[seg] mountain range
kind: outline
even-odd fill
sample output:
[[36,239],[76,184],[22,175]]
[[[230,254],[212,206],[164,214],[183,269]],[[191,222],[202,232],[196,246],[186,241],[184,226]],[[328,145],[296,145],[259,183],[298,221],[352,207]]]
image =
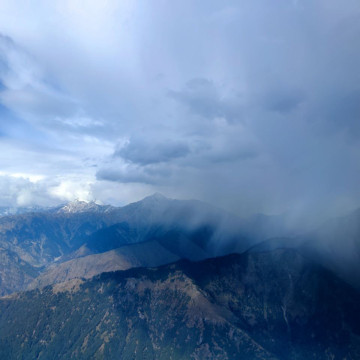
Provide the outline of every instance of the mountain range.
[[105,273],[86,281],[77,279],[35,290],[11,295],[0,300],[0,358],[10,359],[188,359],[357,359],[360,355],[360,293],[336,277],[333,273],[306,259],[295,250],[287,249],[221,257],[194,263],[186,260],[155,268],[136,268],[125,271]]
[[156,193],[138,202],[121,207],[76,201],[52,208],[38,209],[0,217],[0,358],[9,359],[136,359],[360,359],[360,211],[327,222],[318,228],[301,232],[286,225],[285,217],[258,215],[242,219],[219,208],[194,200],[174,200]]
[[[252,242],[251,236],[242,230],[240,218],[198,201],[183,201],[168,199],[157,193],[141,201],[122,207],[103,206],[92,203],[77,201],[58,207],[40,211],[0,217],[0,250],[9,261],[13,260],[14,272],[4,271],[0,274],[2,283],[0,294],[4,295],[13,291],[23,290],[40,274],[49,277],[49,272],[53,272],[58,263],[69,274],[68,266],[74,269],[74,259],[82,258],[81,263],[102,261],[95,260],[98,253],[100,258],[106,257],[105,253],[110,251],[109,256],[125,253],[133,255],[122,266],[116,263],[114,268],[107,267],[106,270],[114,270],[141,265],[159,265],[182,258],[198,260],[234,251],[244,251]],[[149,241],[159,250],[153,253],[152,261],[142,260],[133,253],[148,253]],[[21,276],[25,278],[22,283],[13,279]],[[75,272],[68,277],[82,276]],[[159,253],[159,260],[154,259]],[[167,259],[162,255],[167,253]],[[135,243],[136,247],[130,248]]]

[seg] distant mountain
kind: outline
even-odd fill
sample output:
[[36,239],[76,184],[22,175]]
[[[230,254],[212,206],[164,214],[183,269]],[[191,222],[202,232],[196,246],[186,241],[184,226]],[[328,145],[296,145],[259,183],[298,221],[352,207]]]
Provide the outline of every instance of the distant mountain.
[[258,252],[227,256],[195,263],[184,261],[152,269],[142,268],[103,274],[91,280],[85,281],[79,279],[28,292],[11,295],[0,300],[0,358],[5,359],[124,359],[267,359],[291,360],[332,359],[360,359],[360,294],[329,271],[307,259],[294,250],[277,250],[270,252]]
[[[303,253],[318,259],[324,266],[336,271],[345,279],[352,277],[351,284],[360,283],[360,265],[359,246],[351,243],[353,238],[360,239],[358,225],[360,220],[354,215],[352,220],[341,220],[333,222],[315,231],[299,236],[296,230],[290,227],[285,215],[275,216],[255,215],[245,220],[218,208],[196,200],[174,200],[157,193],[142,200],[123,207],[101,205],[91,202],[75,201],[50,209],[10,216],[0,217],[0,246],[11,265],[0,270],[3,285],[0,286],[0,294],[5,294],[24,289],[31,283],[40,285],[80,277],[88,277],[86,273],[95,275],[105,271],[117,270],[137,266],[157,266],[179,259],[199,260],[234,253],[241,253],[248,250],[252,252],[282,248],[291,248],[302,249]],[[130,251],[131,245],[141,243],[153,244],[153,251],[147,245],[131,248],[136,250],[130,261],[123,251]],[[339,239],[346,239],[348,244],[344,247],[336,245]],[[142,249],[151,259],[151,265],[141,254]],[[162,249],[157,257],[155,249]],[[97,265],[93,267],[90,265],[93,260]],[[27,266],[19,266],[19,261]]]
[[85,238],[97,230],[107,225],[116,220],[104,214],[90,212],[68,213],[47,211],[43,212],[27,213],[18,215],[8,216],[0,218],[0,245],[15,252],[24,260],[29,262],[34,266],[43,266],[51,262],[56,258],[68,253],[82,244]]
[[93,201],[88,202],[84,201],[76,200],[63,205],[50,209],[51,212],[64,213],[64,214],[79,213],[87,213],[89,212],[94,213],[103,213],[110,212],[116,209],[116,208],[110,205],[100,205]]
[[34,212],[44,211],[50,208],[48,208],[36,206],[28,207],[14,207],[0,206],[0,217],[3,216],[16,215],[25,213]]
[[220,255],[236,251],[244,251],[253,241],[250,233],[243,231],[246,223],[238,217],[223,210],[196,200],[179,200],[169,199],[159,194],[154,194],[138,202],[119,208],[115,212],[120,221],[114,225],[101,229],[90,236],[84,244],[90,252],[96,253],[110,250],[128,244],[156,239],[164,246],[173,252],[184,258],[195,259]]
[[[198,201],[184,201],[169,199],[159,194],[155,194],[138,202],[122,207],[116,207],[78,201],[43,211],[0,217],[0,247],[14,254],[20,259],[39,271],[47,271],[48,266],[54,267],[61,263],[88,255],[93,255],[111,251],[128,245],[151,241],[156,241],[156,247],[165,249],[170,256],[167,263],[179,258],[198,260],[231,252],[244,250],[253,242],[250,237],[241,233],[242,220],[222,210]],[[7,293],[21,289],[11,272],[5,271],[1,274],[7,284]],[[103,269],[98,265],[98,272],[120,269],[112,259],[108,261],[115,266],[112,268],[102,259]],[[159,262],[152,265],[160,265],[166,262],[163,256],[159,256]],[[78,266],[70,266],[67,278],[71,277],[71,272]],[[22,274],[29,277],[31,283],[34,277],[29,274]],[[73,277],[78,276],[78,272],[74,271]],[[61,275],[49,278],[63,278]]]
[[0,289],[0,295],[23,289],[42,271],[48,266],[65,255],[80,247],[88,236],[101,228],[108,226],[117,222],[117,216],[111,213],[109,206],[102,206],[77,202],[55,208],[0,217],[0,252],[7,258],[8,266],[0,269],[1,284]]

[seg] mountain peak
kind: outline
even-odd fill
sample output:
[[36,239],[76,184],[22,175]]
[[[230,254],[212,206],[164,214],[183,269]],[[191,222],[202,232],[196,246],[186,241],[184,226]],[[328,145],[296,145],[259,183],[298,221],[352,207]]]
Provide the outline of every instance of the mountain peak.
[[59,208],[58,212],[63,213],[72,213],[93,212],[101,212],[109,209],[111,207],[109,206],[103,206],[95,203],[95,201],[89,201],[89,202],[77,199],[75,200],[70,202]]
[[170,200],[167,197],[162,194],[158,192],[155,192],[155,193],[144,198],[143,200],[161,201],[167,200]]

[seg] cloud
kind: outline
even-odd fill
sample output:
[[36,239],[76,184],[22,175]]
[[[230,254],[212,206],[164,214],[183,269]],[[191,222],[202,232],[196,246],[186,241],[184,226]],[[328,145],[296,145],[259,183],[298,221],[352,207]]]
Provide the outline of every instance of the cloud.
[[204,78],[194,78],[187,82],[185,86],[182,90],[178,91],[173,90],[169,91],[169,96],[183,104],[193,113],[208,119],[223,118],[231,122],[237,121],[241,120],[241,108],[240,99],[233,93],[231,97],[223,96],[212,80]]
[[140,166],[128,164],[124,164],[121,166],[117,166],[113,164],[112,167],[106,167],[101,169],[97,172],[96,176],[98,180],[104,180],[122,183],[136,183],[156,185],[161,185],[165,180],[171,176],[171,169],[161,166]]
[[[65,188],[66,184],[59,179],[43,179],[42,176],[35,176],[31,174],[11,174],[13,175],[0,174],[0,187],[2,190],[0,194],[0,198],[1,206],[11,206],[9,207],[17,206],[24,207],[36,205],[41,206],[53,206],[59,203],[59,202],[69,200],[66,193],[61,190]],[[78,191],[80,186],[79,183],[73,182],[73,190],[77,189],[78,195],[82,195]],[[71,200],[74,193],[72,190],[70,198]]]
[[[357,40],[360,36],[359,5],[357,0],[340,3],[334,0],[284,2],[219,0],[184,2],[179,1],[147,3],[130,0],[89,1],[84,8],[79,1],[56,1],[36,4],[23,0],[2,0],[0,4],[1,35],[0,40],[0,167],[18,193],[22,186],[33,194],[23,202],[50,201],[81,196],[106,202],[116,198],[116,202],[136,200],[151,191],[162,191],[172,197],[199,198],[242,214],[253,212],[281,212],[295,207],[316,214],[338,213],[358,206],[360,192],[358,184],[360,145],[359,122],[359,79],[360,47]],[[0,200],[17,203],[17,196],[5,200],[10,186],[4,181],[0,186]],[[33,185],[21,181],[14,174],[41,176],[42,180]]]
[[0,34],[0,59],[2,59],[3,66],[1,66],[0,79],[2,86],[2,90],[0,93],[0,102],[4,111],[6,110],[8,114],[12,114],[12,121],[16,118],[20,119],[30,127],[42,132],[43,136],[46,136],[46,131],[51,132],[55,125],[60,131],[60,126],[64,125],[62,131],[67,127],[77,128],[81,127],[83,132],[94,126],[101,126],[104,124],[87,116],[77,99],[59,88],[56,83],[51,82],[47,73],[39,67],[35,59],[28,54],[23,48],[19,46],[9,37]]
[[331,125],[332,125],[337,129],[343,129],[352,137],[358,138],[360,134],[360,89],[354,89],[349,91],[338,92],[336,91],[326,99],[319,111],[323,119],[327,119]]
[[140,139],[135,137],[130,139],[130,141],[119,149],[115,151],[114,156],[123,158],[125,160],[136,164],[145,165],[172,161],[170,160],[181,158],[186,156],[191,152],[186,142],[169,140],[158,142],[157,140],[153,141],[145,138]]
[[283,114],[287,114],[293,111],[305,101],[306,97],[303,91],[299,89],[284,89],[274,88],[269,90],[265,93],[260,96],[260,103],[264,108],[266,110],[276,112]]

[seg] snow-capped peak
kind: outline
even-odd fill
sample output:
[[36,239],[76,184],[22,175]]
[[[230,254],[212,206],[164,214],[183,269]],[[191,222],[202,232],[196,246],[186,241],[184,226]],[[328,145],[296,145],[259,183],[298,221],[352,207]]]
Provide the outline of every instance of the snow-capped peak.
[[92,201],[89,202],[80,200],[76,200],[72,201],[61,207],[58,211],[58,212],[63,213],[72,213],[93,212],[103,212],[108,210],[112,207],[110,206],[104,206],[96,204],[96,202]]

